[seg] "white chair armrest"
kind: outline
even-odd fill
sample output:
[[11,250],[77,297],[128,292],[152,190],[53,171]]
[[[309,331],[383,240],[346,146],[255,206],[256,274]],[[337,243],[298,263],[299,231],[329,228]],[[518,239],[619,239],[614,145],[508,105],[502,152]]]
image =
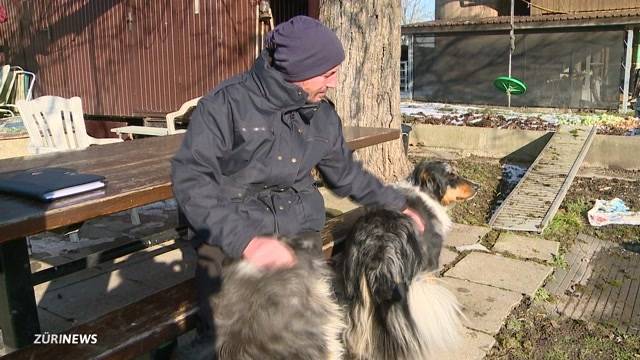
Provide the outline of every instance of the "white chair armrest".
[[119,138],[92,138],[91,142],[94,144],[98,145],[102,145],[114,143],[123,142],[123,140]]
[[164,136],[168,135],[168,129],[164,128],[157,127],[137,126],[126,126],[124,127],[112,128],[111,131],[120,134],[131,134],[153,136]]

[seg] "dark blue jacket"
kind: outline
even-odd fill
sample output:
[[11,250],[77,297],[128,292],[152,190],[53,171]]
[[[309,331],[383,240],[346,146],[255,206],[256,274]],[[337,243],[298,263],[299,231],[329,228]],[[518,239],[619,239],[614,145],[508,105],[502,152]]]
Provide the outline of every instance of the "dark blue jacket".
[[325,101],[312,105],[306,104],[307,94],[298,87],[283,80],[282,76],[268,64],[268,54],[264,52],[249,71],[226,81],[200,100],[190,119],[189,127],[182,145],[172,162],[172,175],[174,195],[189,224],[192,240],[196,246],[204,242],[221,247],[228,256],[240,257],[248,242],[256,235],[291,235],[302,232],[322,230],[325,222],[324,202],[312,179],[311,170],[316,165],[327,186],[340,196],[349,196],[355,201],[365,205],[381,205],[394,209],[401,209],[405,203],[403,195],[384,185],[375,177],[364,170],[360,163],[354,161],[343,137],[341,122],[333,106]]

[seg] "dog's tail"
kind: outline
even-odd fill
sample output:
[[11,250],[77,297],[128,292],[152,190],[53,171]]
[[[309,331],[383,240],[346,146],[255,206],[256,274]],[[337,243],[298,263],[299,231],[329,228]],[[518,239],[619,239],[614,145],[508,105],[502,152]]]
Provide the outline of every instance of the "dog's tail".
[[347,340],[349,349],[355,357],[360,359],[375,357],[394,359],[421,359],[432,356],[435,352],[451,350],[460,341],[461,319],[462,315],[459,304],[452,293],[436,282],[437,280],[426,273],[417,275],[407,289],[374,271],[368,278],[362,277],[360,282],[361,302],[352,308]]
[[441,281],[425,271],[418,275],[413,281],[408,294],[408,306],[414,323],[422,343],[422,350],[430,355],[438,351],[451,351],[461,340],[462,320],[463,316],[460,305],[454,295],[442,285],[437,282]]

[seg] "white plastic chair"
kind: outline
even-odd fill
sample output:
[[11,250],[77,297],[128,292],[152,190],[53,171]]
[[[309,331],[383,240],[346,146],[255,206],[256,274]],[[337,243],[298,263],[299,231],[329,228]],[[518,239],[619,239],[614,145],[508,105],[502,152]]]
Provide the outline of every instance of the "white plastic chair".
[[14,116],[17,111],[15,105],[9,103],[12,91],[15,78],[15,73],[11,69],[10,65],[5,65],[0,68],[0,114],[4,114],[10,116]]
[[[95,144],[100,145],[124,141],[118,138],[109,138],[101,139],[92,137],[87,134],[83,114],[81,99],[77,96],[69,99],[53,96],[43,96],[30,101],[20,100],[16,103],[30,138],[29,151],[35,154],[39,154],[62,151],[81,150]],[[81,224],[66,233],[73,243],[79,241],[78,233]],[[140,225],[138,210],[134,208],[131,211],[131,222],[135,225]]]
[[185,132],[186,130],[182,129],[178,130],[175,129],[175,119],[187,115],[189,111],[196,106],[201,97],[197,97],[186,102],[175,112],[168,113],[166,116],[166,128],[142,126],[129,126],[114,128],[110,131],[120,134],[155,136],[163,136],[176,134]]
[[166,115],[167,129],[169,135],[174,134],[185,132],[187,130],[175,130],[175,119],[181,117],[185,116],[190,110],[196,106],[201,97],[197,97],[186,102],[175,112],[169,113]]
[[99,145],[123,141],[118,138],[110,138],[100,139],[91,137],[87,134],[83,115],[81,99],[77,96],[69,99],[53,96],[44,96],[30,101],[20,100],[16,103],[30,138],[29,150],[35,154],[61,151],[78,150],[84,149],[94,144]]

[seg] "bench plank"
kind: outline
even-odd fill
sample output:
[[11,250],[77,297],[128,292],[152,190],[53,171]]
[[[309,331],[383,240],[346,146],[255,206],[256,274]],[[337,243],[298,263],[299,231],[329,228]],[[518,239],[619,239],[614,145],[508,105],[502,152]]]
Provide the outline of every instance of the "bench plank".
[[196,301],[195,280],[191,279],[105,315],[93,321],[78,326],[68,332],[75,334],[97,334],[97,343],[80,345],[72,344],[33,345],[5,355],[2,359],[47,359],[51,360],[82,359],[127,359],[142,355],[195,327],[195,318],[197,310]]
[[[31,345],[8,354],[3,359],[11,360],[38,359],[58,360],[75,359],[128,359],[143,355],[190,330],[195,328],[197,309],[195,279],[190,279],[179,284],[149,296],[141,300],[102,316],[94,320],[76,327],[67,332],[71,334],[97,334],[98,339],[97,344],[70,345],[66,344],[38,345]],[[328,220],[322,234],[324,255],[328,259],[339,251],[340,247],[355,222],[364,212],[364,208],[358,208]]]

